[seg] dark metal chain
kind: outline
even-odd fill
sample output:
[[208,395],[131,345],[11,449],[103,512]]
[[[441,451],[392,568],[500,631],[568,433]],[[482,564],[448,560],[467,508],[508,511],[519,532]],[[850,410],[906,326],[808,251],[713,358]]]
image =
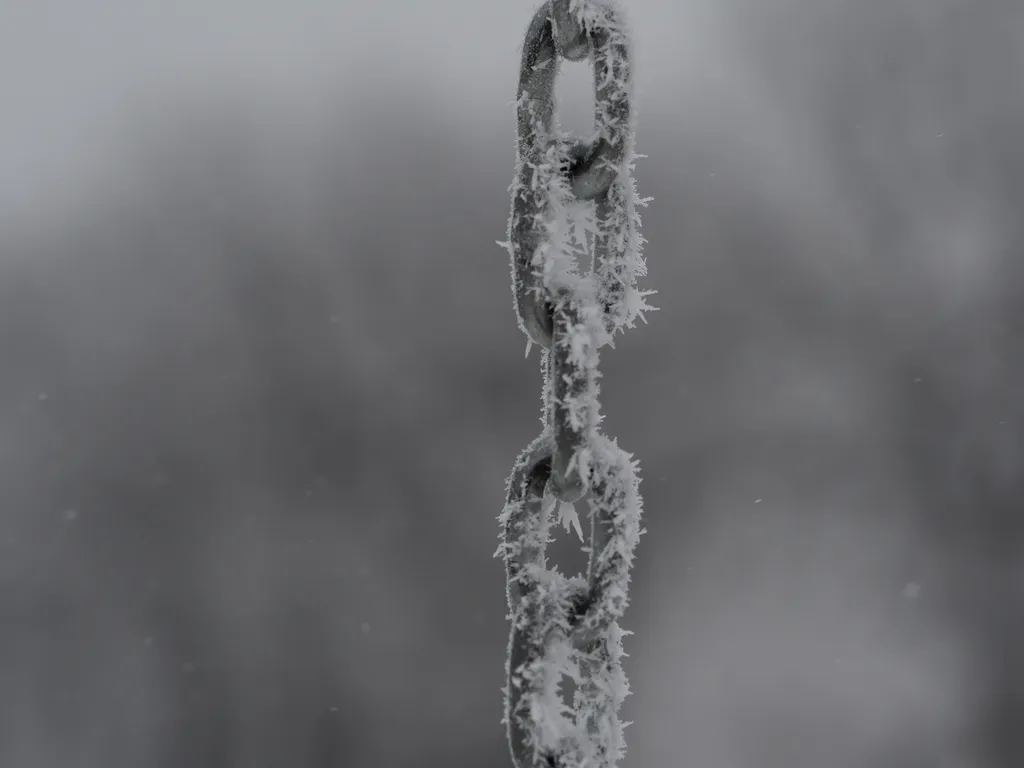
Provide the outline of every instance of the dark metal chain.
[[[635,119],[628,33],[621,10],[609,0],[549,0],[534,15],[524,43],[517,101],[518,135],[516,177],[510,188],[512,200],[508,236],[516,310],[521,330],[544,350],[543,431],[520,455],[507,482],[505,507],[499,519],[512,627],[508,657],[505,717],[513,760],[517,768],[610,768],[624,754],[624,744],[618,710],[629,689],[621,665],[623,632],[617,623],[626,609],[633,553],[640,534],[641,500],[633,457],[599,432],[598,350],[650,308],[635,281],[645,273],[637,207],[647,202],[637,197],[633,180]],[[585,141],[560,132],[554,110],[554,85],[560,59],[578,61],[590,56],[595,86],[594,135]],[[566,577],[545,561],[553,506],[560,502],[563,521],[575,520],[574,502],[587,502],[590,524],[587,576]],[[566,703],[562,692],[567,679],[576,684],[572,705]],[[585,273],[578,261],[589,254],[593,258]]]

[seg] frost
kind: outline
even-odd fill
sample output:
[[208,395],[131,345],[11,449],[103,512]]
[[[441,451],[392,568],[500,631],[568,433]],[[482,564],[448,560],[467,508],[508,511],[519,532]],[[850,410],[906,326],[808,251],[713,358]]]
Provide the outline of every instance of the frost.
[[[642,511],[636,462],[615,441],[601,434],[599,351],[653,308],[646,301],[654,292],[638,289],[636,280],[646,274],[638,209],[649,202],[637,195],[635,184],[635,119],[628,30],[617,4],[608,0],[553,0],[562,19],[570,18],[588,33],[596,93],[594,133],[586,143],[560,131],[554,111],[553,86],[558,64],[550,27],[551,3],[544,4],[534,17],[524,47],[517,107],[519,139],[506,242],[518,325],[528,337],[526,355],[534,342],[543,347],[542,433],[519,457],[506,484],[506,503],[499,518],[501,542],[495,555],[505,559],[510,631],[504,718],[516,767],[612,768],[624,753],[623,729],[617,714],[630,689],[621,665],[623,631],[618,624],[628,604],[628,588]],[[554,520],[584,541],[577,506],[570,500],[583,495],[591,527],[587,574],[569,577],[547,563],[545,552]],[[585,157],[589,147],[598,153],[592,166],[572,164]],[[566,700],[565,681],[576,684],[571,706]]]
[[583,535],[577,511],[574,504],[566,502],[560,504],[559,513],[559,521],[563,526],[567,533],[571,525],[576,533],[580,541],[583,542]]
[[[552,496],[535,487],[535,472],[554,448],[550,435],[542,435],[522,453],[508,481],[506,505],[500,517],[502,543],[497,552],[505,558],[508,581],[508,601],[513,629],[509,649],[505,720],[512,743],[521,742],[535,755],[559,754],[563,766],[613,766],[624,751],[623,727],[616,715],[630,688],[621,667],[623,630],[617,625],[628,604],[628,588],[635,547],[641,533],[640,521],[642,510],[635,465],[631,456],[606,437],[596,436],[592,445],[593,484],[587,502],[593,529],[587,575],[569,578],[547,564],[544,554],[555,504]],[[573,525],[581,536],[575,507],[563,503],[558,509],[560,523]],[[576,695],[571,709],[563,700],[562,687],[566,678],[576,682]]]

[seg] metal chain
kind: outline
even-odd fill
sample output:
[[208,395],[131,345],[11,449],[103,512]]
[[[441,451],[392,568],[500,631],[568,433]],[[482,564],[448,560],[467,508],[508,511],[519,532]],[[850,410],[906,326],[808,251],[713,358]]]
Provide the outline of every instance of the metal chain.
[[[620,8],[607,0],[549,0],[533,16],[523,48],[517,105],[518,129],[517,160],[506,246],[511,256],[513,289],[520,329],[543,350],[542,434],[521,453],[507,482],[505,507],[499,518],[511,624],[504,719],[516,768],[606,768],[615,765],[625,751],[618,710],[629,689],[621,666],[623,630],[617,624],[626,609],[633,553],[639,536],[642,505],[633,457],[599,432],[598,350],[650,309],[635,281],[646,273],[636,207],[648,202],[637,197],[633,179],[635,122],[628,34]],[[554,105],[554,85],[560,59],[578,61],[590,56],[595,84],[595,132],[588,141],[574,138],[558,129]],[[554,505],[561,501],[563,522],[575,521],[574,501],[587,500],[590,522],[587,576],[566,577],[547,563],[545,552]],[[568,677],[576,685],[572,706],[565,702],[562,690]],[[577,261],[593,256],[585,274]]]

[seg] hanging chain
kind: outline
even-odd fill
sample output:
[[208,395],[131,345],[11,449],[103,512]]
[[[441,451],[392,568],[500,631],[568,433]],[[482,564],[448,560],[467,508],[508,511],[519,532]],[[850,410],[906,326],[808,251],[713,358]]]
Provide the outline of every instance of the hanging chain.
[[[507,482],[498,553],[505,559],[511,625],[504,720],[516,768],[610,768],[625,752],[618,709],[630,690],[621,666],[623,630],[617,624],[626,609],[633,553],[640,534],[641,500],[633,457],[599,432],[598,350],[650,309],[635,281],[646,273],[636,207],[648,202],[637,197],[633,178],[635,120],[627,29],[620,9],[610,0],[548,0],[533,17],[523,47],[517,105],[518,129],[516,176],[510,188],[512,198],[507,247],[511,256],[513,288],[519,324],[529,341],[543,348],[543,433],[521,453]],[[593,70],[595,93],[594,135],[583,141],[559,129],[554,106],[554,85],[560,59],[579,61],[589,56]],[[574,524],[581,538],[574,502],[587,500],[590,523],[587,574],[567,577],[548,565],[545,552],[555,505],[564,524]],[[563,692],[567,678],[576,685],[572,706],[566,703]],[[585,273],[578,263],[590,255],[592,261]]]

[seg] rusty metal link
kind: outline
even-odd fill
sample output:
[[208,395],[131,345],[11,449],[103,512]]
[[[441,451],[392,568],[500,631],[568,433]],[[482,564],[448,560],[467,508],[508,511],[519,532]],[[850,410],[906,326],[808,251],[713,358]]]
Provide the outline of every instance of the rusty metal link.
[[[553,305],[544,290],[546,274],[537,268],[537,251],[550,241],[561,208],[576,200],[597,200],[595,265],[602,277],[609,333],[630,325],[637,311],[615,314],[612,307],[621,289],[646,272],[639,254],[642,243],[636,225],[634,207],[635,190],[629,173],[620,173],[631,161],[633,132],[632,87],[627,38],[618,10],[610,4],[583,0],[555,0],[542,6],[533,17],[524,43],[517,104],[518,137],[516,178],[512,186],[512,210],[508,232],[513,264],[513,288],[521,327],[533,342],[547,349],[552,341]],[[555,127],[554,85],[558,67],[558,47],[578,55],[580,34],[556,44],[551,17],[579,19],[581,10],[592,24],[582,35],[592,59],[595,87],[594,138],[584,140],[562,134]],[[558,29],[573,29],[573,25],[564,21]],[[622,262],[612,269],[610,262]]]
[[[632,326],[650,308],[635,281],[646,273],[636,207],[647,202],[637,197],[633,178],[635,121],[628,35],[622,14],[612,0],[549,0],[534,14],[524,42],[517,105],[518,139],[507,247],[511,257],[513,290],[520,329],[543,350],[543,432],[520,456],[507,483],[499,552],[505,559],[511,623],[505,717],[513,760],[517,768],[611,768],[624,751],[618,708],[629,690],[620,664],[622,631],[617,623],[626,608],[632,554],[640,534],[641,501],[633,458],[599,432],[598,353],[616,332]],[[546,564],[545,551],[549,533],[552,501],[570,505],[582,499],[588,503],[590,528],[588,575],[568,578]],[[594,134],[585,140],[560,132],[555,114],[554,86],[560,60],[579,61],[590,56],[595,90]],[[563,701],[564,678],[576,682],[572,706]]]
[[[623,632],[617,623],[625,611],[634,549],[640,534],[641,502],[633,459],[605,437],[596,440],[593,486],[588,498],[591,528],[587,577],[567,577],[547,566],[545,551],[549,538],[550,516],[544,509],[545,486],[550,477],[553,443],[546,433],[533,442],[519,457],[507,484],[506,503],[501,518],[502,553],[506,562],[507,596],[512,624],[508,653],[505,719],[514,764],[519,768],[573,768],[614,766],[624,751],[623,728],[616,715],[629,687],[621,667]],[[577,686],[572,711],[562,702],[562,677],[570,677]]]

